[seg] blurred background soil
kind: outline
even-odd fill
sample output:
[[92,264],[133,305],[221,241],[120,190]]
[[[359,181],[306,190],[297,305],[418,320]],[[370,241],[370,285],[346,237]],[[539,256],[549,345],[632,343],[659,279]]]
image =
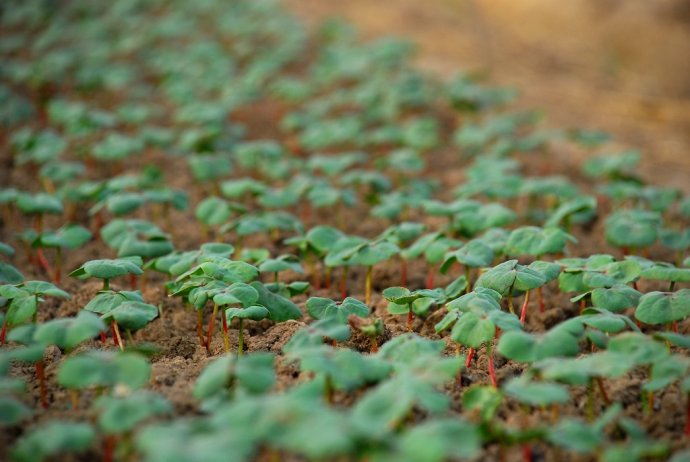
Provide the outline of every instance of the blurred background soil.
[[548,125],[553,127],[602,129],[610,133],[624,146],[639,148],[643,153],[643,166],[646,178],[662,185],[676,186],[690,193],[690,0],[424,0],[285,0],[286,6],[312,25],[332,16],[351,19],[365,39],[396,35],[418,44],[417,62],[420,67],[442,77],[451,77],[462,70],[486,77],[489,83],[517,87],[521,95],[518,107],[544,109],[548,116]]

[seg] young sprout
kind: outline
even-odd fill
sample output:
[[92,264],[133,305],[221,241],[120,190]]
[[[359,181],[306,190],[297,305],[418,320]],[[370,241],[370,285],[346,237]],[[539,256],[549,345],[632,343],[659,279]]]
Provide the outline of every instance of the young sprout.
[[439,294],[435,291],[427,289],[412,291],[402,287],[389,287],[383,291],[384,298],[389,302],[388,311],[392,314],[396,315],[403,314],[407,314],[407,331],[412,333],[412,324],[414,319],[415,309],[415,304],[420,305],[417,311],[424,312],[428,311],[430,304],[436,303]]
[[33,427],[30,432],[25,433],[13,446],[11,452],[13,460],[36,460],[40,461],[68,454],[78,454],[86,452],[96,439],[96,432],[89,423],[80,423],[62,420],[53,420]]
[[[55,231],[47,231],[37,235],[31,244],[32,248],[54,248],[56,253],[55,256],[54,270],[50,272],[54,283],[57,284],[61,282],[62,276],[62,257],[63,249],[68,249],[72,250],[81,247],[91,239],[92,233],[84,227],[77,225],[66,225]],[[46,268],[50,268],[46,261],[44,265]]]
[[403,253],[409,244],[420,236],[425,231],[425,225],[420,223],[412,222],[403,222],[389,227],[380,235],[378,239],[387,240],[391,242],[402,250],[398,254],[398,258],[400,262],[400,286],[404,287],[407,286],[407,260],[403,257]]
[[53,344],[68,354],[83,342],[95,337],[105,329],[105,323],[96,315],[86,311],[82,311],[74,318],[59,318],[40,324],[26,324],[13,329],[7,338],[11,341],[26,345],[24,349],[15,349],[12,353],[15,359],[34,363],[37,377],[39,382],[40,402],[44,408],[48,408],[48,401],[46,392],[44,355],[46,347]]
[[[519,264],[517,260],[509,260],[485,271],[477,280],[475,286],[482,287],[494,290],[502,296],[508,296],[508,307],[511,313],[514,313],[513,300],[513,294],[515,290],[527,292],[531,290],[542,286],[547,282],[547,278],[541,273],[527,266]],[[526,308],[526,303],[523,309],[523,312]]]
[[279,281],[279,272],[292,271],[298,273],[303,274],[304,272],[299,259],[295,255],[282,255],[276,258],[271,258],[264,260],[259,264],[258,268],[261,273],[273,273],[273,282],[277,284]]
[[[21,283],[24,279],[23,274],[12,265],[9,263],[0,261],[0,284],[16,284]],[[0,242],[0,254],[10,257],[14,254],[14,250],[10,245]]]
[[0,297],[4,298],[5,302],[9,302],[0,333],[0,345],[4,345],[7,333],[11,328],[30,321],[36,321],[39,304],[45,301],[42,297],[46,296],[69,299],[70,295],[49,282],[41,281],[27,281],[14,285],[4,285],[0,286]]
[[370,353],[377,353],[379,349],[378,344],[379,346],[378,338],[384,334],[385,329],[383,321],[379,318],[365,318],[361,317],[356,314],[350,314],[348,318],[348,323],[353,330],[356,330],[370,338]]
[[647,248],[654,244],[658,239],[659,229],[661,225],[661,216],[656,212],[652,212],[644,210],[620,210],[613,213],[606,220],[606,224],[605,235],[607,242],[615,247],[622,249],[623,254],[627,255],[641,249]]
[[441,232],[433,232],[421,236],[411,245],[400,252],[402,258],[409,260],[416,258],[423,254],[427,262],[427,266],[426,289],[433,289],[434,281],[435,265],[443,261],[445,255],[452,247],[461,245],[461,242],[454,239],[447,238]]
[[110,280],[117,277],[128,275],[133,275],[135,276],[143,274],[142,265],[143,263],[141,257],[134,256],[125,258],[111,259],[101,259],[88,261],[80,267],[71,272],[68,276],[77,278],[82,280],[90,278],[103,279],[103,290],[108,290],[110,287]]
[[451,267],[457,262],[465,267],[465,278],[467,282],[467,292],[472,291],[471,276],[471,268],[478,268],[490,266],[494,258],[494,252],[492,248],[486,244],[480,239],[474,239],[469,241],[457,250],[446,253],[444,260],[440,268],[441,274],[446,274]]
[[145,357],[137,353],[126,351],[119,351],[90,350],[71,356],[62,361],[57,372],[57,380],[60,385],[70,391],[73,411],[78,408],[78,391],[91,388],[117,390],[126,392],[140,388],[147,384],[150,380],[151,366]]
[[[335,228],[324,226],[317,226],[310,229],[305,235],[288,238],[283,242],[287,245],[297,246],[301,259],[305,260],[308,270],[312,275],[312,284],[317,290],[321,288],[321,280],[319,271],[314,266],[314,259],[323,259],[344,235],[342,232]],[[327,267],[328,273],[326,278],[326,288],[330,288],[330,271],[331,267]]]
[[470,365],[476,350],[486,344],[488,360],[488,370],[492,385],[497,388],[497,380],[494,367],[492,342],[498,333],[498,327],[503,331],[518,330],[522,327],[519,319],[514,315],[502,311],[499,304],[500,294],[494,290],[478,287],[474,291],[464,295],[447,304],[448,314],[435,327],[436,332],[441,332],[452,327],[451,334],[451,339],[457,343],[469,347],[466,368]]

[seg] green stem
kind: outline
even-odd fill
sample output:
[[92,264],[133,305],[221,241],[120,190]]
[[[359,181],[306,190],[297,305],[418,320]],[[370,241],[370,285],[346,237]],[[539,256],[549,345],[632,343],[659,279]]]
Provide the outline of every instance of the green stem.
[[373,266],[368,266],[367,268],[365,284],[365,303],[368,307],[369,306],[371,301],[372,281],[372,274]]
[[110,285],[109,283],[109,279],[103,279],[103,286],[102,290],[109,290]]

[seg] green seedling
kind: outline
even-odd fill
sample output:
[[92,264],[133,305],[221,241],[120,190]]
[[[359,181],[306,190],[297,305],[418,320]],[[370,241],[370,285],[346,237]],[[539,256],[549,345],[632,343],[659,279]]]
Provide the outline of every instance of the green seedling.
[[78,391],[92,388],[113,390],[118,386],[123,391],[129,391],[138,389],[145,385],[150,379],[151,366],[145,358],[137,353],[90,350],[70,357],[62,361],[57,373],[57,380],[60,385],[70,391],[73,410],[78,408]]
[[369,306],[354,298],[348,297],[341,302],[335,301],[330,299],[318,297],[310,297],[306,303],[306,309],[310,316],[318,320],[322,319],[333,318],[343,324],[347,324],[351,316],[362,318],[367,318],[370,313]]
[[103,279],[103,290],[108,290],[110,287],[110,281],[114,278],[127,275],[137,276],[143,274],[142,265],[143,263],[141,257],[129,257],[125,258],[91,260],[70,273],[69,276],[77,278],[82,280],[92,278]]
[[428,269],[426,280],[426,289],[433,289],[434,281],[435,266],[443,261],[445,255],[452,247],[461,245],[461,242],[454,239],[447,238],[441,232],[433,232],[421,236],[411,245],[400,252],[402,258],[408,260],[417,258],[423,254],[426,260]]
[[46,231],[37,235],[33,240],[31,246],[36,249],[51,248],[55,249],[55,255],[54,266],[52,270],[44,256],[43,252],[37,252],[38,259],[42,261],[42,265],[48,272],[51,276],[54,283],[59,284],[62,279],[62,259],[63,249],[68,249],[73,250],[83,246],[91,239],[92,235],[87,229],[78,225],[66,225],[55,231]]
[[[307,266],[308,272],[312,274],[312,284],[317,290],[321,288],[321,281],[320,274],[316,268],[314,260],[318,259],[322,260],[345,234],[335,228],[324,226],[317,226],[310,229],[307,233],[302,236],[297,236],[284,240],[285,244],[295,246],[299,251],[301,257]],[[331,267],[327,267],[327,272],[325,280],[326,288],[330,290],[330,271]]]
[[527,266],[519,264],[517,260],[509,260],[494,267],[482,273],[476,282],[475,286],[487,288],[491,289],[508,298],[508,306],[511,313],[514,313],[513,300],[512,302],[514,290],[526,292],[525,302],[521,311],[521,319],[524,320],[527,304],[529,300],[529,291],[542,286],[547,282],[547,277],[540,272]]
[[460,345],[464,345],[470,348],[467,358],[466,368],[471,364],[475,351],[485,344],[487,349],[489,375],[493,386],[497,386],[497,380],[495,374],[492,349],[492,341],[497,335],[497,328],[506,331],[520,329],[520,320],[515,316],[502,311],[499,304],[500,294],[493,290],[480,287],[471,292],[460,297],[447,304],[448,313],[435,327],[436,332],[441,332],[452,327],[451,334],[451,339]]
[[638,165],[641,157],[640,152],[632,150],[614,154],[607,154],[594,157],[587,160],[583,166],[583,173],[591,178],[606,178],[612,180],[638,181],[638,178],[635,173],[635,169]]
[[[10,263],[0,261],[0,284],[19,284],[25,279],[22,273]],[[14,255],[15,252],[13,247],[0,241],[0,254],[10,257]]]
[[195,383],[193,394],[194,398],[204,401],[206,407],[210,410],[228,400],[238,397],[244,397],[248,395],[262,395],[267,393],[274,385],[276,381],[273,354],[259,352],[249,354],[245,356],[238,356],[227,354],[216,359],[206,366]]
[[85,341],[94,338],[105,329],[105,325],[101,319],[92,313],[82,311],[74,318],[59,318],[40,324],[27,324],[17,327],[11,331],[7,339],[25,345],[25,349],[17,349],[13,351],[14,359],[20,360],[34,364],[39,385],[40,403],[44,408],[48,408],[48,401],[46,391],[44,353],[47,346],[54,345],[68,354]]
[[258,268],[261,273],[273,273],[273,282],[277,284],[279,280],[279,273],[286,271],[292,271],[303,275],[304,271],[297,256],[285,254],[275,258],[266,259],[260,262]]
[[428,311],[430,305],[438,302],[439,293],[435,291],[427,289],[423,289],[412,291],[403,287],[389,287],[383,291],[382,295],[389,303],[387,308],[389,313],[396,315],[407,314],[407,328],[408,332],[412,332],[412,327],[415,313],[424,314]]
[[96,432],[90,424],[59,420],[54,420],[37,426],[18,440],[12,449],[11,453],[13,460],[22,461],[40,462],[57,456],[71,453],[78,454],[85,452],[91,447],[96,438]]
[[501,227],[516,221],[516,216],[513,211],[498,203],[489,203],[473,208],[464,210],[453,217],[453,231],[462,236],[473,237],[482,232],[495,227]]
[[660,215],[656,212],[632,209],[630,210],[620,210],[610,215],[606,220],[606,226],[605,235],[607,242],[615,247],[622,249],[623,254],[625,255],[638,250],[648,248],[656,242],[658,238],[661,221]]
[[464,276],[467,282],[466,292],[472,291],[471,276],[471,268],[478,268],[490,266],[494,258],[494,252],[492,248],[479,239],[474,239],[469,241],[458,249],[447,253],[440,268],[441,274],[446,274],[456,262],[464,266],[465,270]]
[[66,299],[71,298],[69,294],[50,283],[42,281],[27,281],[14,285],[6,285],[0,286],[0,297],[4,298],[5,302],[9,302],[0,333],[0,345],[4,345],[7,332],[14,327],[27,322],[31,320],[35,322],[39,305],[46,300],[42,298],[46,296]]
[[328,345],[306,346],[302,348],[290,348],[286,353],[289,360],[299,361],[301,371],[316,374],[317,379],[323,376],[325,401],[329,403],[333,403],[333,395],[335,391],[352,392],[366,385],[380,382],[390,374],[392,369],[391,365],[375,356],[364,356],[355,351],[348,349],[338,349]]
[[383,321],[378,318],[363,318],[355,314],[350,314],[348,318],[348,324],[350,325],[351,329],[359,331],[370,339],[370,352],[374,353],[378,352],[379,348],[378,338],[384,334],[385,329]]
[[172,413],[173,407],[164,397],[152,392],[140,390],[136,390],[123,396],[117,394],[100,396],[92,404],[91,409],[97,416],[97,426],[104,433],[103,450],[103,459],[112,461],[117,448],[118,442],[122,441],[124,446],[129,435],[134,432],[135,428],[142,423],[155,417]]
[[407,286],[407,261],[402,255],[406,248],[423,233],[426,227],[423,224],[414,222],[401,222],[403,223],[389,226],[379,237],[379,239],[387,240],[391,242],[399,248],[398,258],[400,262],[400,286],[404,287]]

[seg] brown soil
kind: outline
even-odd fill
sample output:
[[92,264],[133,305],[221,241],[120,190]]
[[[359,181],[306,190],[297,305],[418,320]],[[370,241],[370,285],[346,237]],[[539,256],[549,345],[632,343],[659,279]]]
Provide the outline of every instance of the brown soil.
[[[447,76],[462,68],[482,68],[490,72],[492,82],[518,85],[523,91],[523,106],[544,106],[554,126],[583,125],[608,129],[625,144],[643,147],[648,154],[644,166],[657,183],[690,189],[687,179],[690,135],[690,88],[679,72],[689,63],[663,56],[664,63],[675,71],[662,90],[652,85],[656,76],[635,76],[625,69],[611,75],[595,66],[573,74],[572,70],[599,60],[601,56],[583,57],[580,52],[617,33],[600,24],[588,42],[550,40],[560,34],[543,35],[560,23],[571,17],[540,2],[429,0],[423,3],[408,0],[327,2],[308,0],[291,0],[287,4],[311,22],[336,13],[352,18],[368,37],[394,33],[420,42],[419,66]],[[224,349],[218,321],[209,356],[197,340],[195,314],[161,292],[163,277],[152,274],[143,293],[147,302],[162,306],[163,316],[135,334],[135,341],[153,342],[160,350],[153,358],[151,388],[165,395],[174,405],[179,416],[199,412],[190,391],[202,368]],[[636,373],[607,384],[610,398],[625,405],[625,413],[641,422],[653,437],[663,438],[677,448],[689,445],[683,435],[685,398],[675,386],[657,395],[654,413],[645,417],[638,396],[643,377]],[[0,460],[7,460],[7,450],[28,424],[73,415],[66,392],[56,386],[55,376],[61,353],[51,348],[45,356],[49,409],[38,407],[38,387],[31,366],[17,366],[13,372],[27,379],[29,395],[36,401],[36,416],[20,427],[0,433]],[[278,390],[303,380],[296,365],[287,363],[281,356],[281,348],[304,323],[298,320],[275,325],[268,322],[250,323],[244,340],[248,351],[269,351],[277,354]],[[407,331],[404,318],[388,314],[380,290],[399,283],[398,265],[392,263],[375,267],[372,311],[386,322],[384,341]],[[99,289],[99,282],[84,283],[65,277],[60,285],[74,297],[62,304],[50,299],[40,308],[39,320],[76,314]],[[540,332],[577,313],[577,308],[553,285],[544,289],[547,311],[540,315],[532,304],[526,329]],[[542,174],[563,174],[572,177],[585,154],[562,148],[540,156],[521,159],[527,170]],[[267,105],[241,111],[232,116],[247,125],[250,138],[281,137],[272,121],[285,109]],[[191,203],[198,201],[202,191],[191,182],[185,161],[152,152],[146,159],[162,167],[171,186],[185,188],[192,194]],[[432,156],[428,175],[440,179],[449,191],[464,176],[455,152],[441,151]],[[203,241],[192,213],[174,212],[176,248],[194,249]],[[576,230],[581,243],[572,248],[572,256],[599,252],[618,254],[601,240],[603,225],[599,219],[592,230]],[[347,232],[372,236],[383,230],[388,223],[369,217],[365,208],[346,211]],[[89,259],[114,257],[112,251],[96,241],[65,257],[65,270],[71,270]],[[500,417],[517,425],[549,419],[545,411],[526,414],[512,401],[503,407]],[[482,350],[462,378],[462,387],[478,383],[488,384],[487,358]],[[415,319],[413,330],[429,338],[441,338],[432,328],[444,313],[437,311],[425,319]],[[525,366],[495,358],[499,383],[521,372]],[[363,299],[364,269],[352,269],[347,282],[352,295]],[[32,177],[25,169],[7,171],[7,184],[30,189]],[[409,288],[422,288],[427,267],[420,261],[409,267]],[[572,403],[560,411],[567,415],[583,415],[586,390],[575,390]],[[30,279],[43,278],[20,249],[13,262]],[[558,2],[560,7],[576,8],[580,24],[571,26],[583,37],[588,36],[588,14],[569,2]],[[11,234],[31,224],[19,217],[10,227],[3,223],[0,240],[12,243]],[[534,448],[535,460],[564,460],[558,452],[539,446]],[[369,350],[369,340],[355,334],[346,346],[362,351]],[[290,251],[274,241],[259,238],[245,245],[266,245],[278,253]],[[83,417],[93,394],[82,393],[76,415]],[[499,460],[499,447],[491,446],[480,459]],[[311,295],[337,297],[335,281],[332,290],[313,291]],[[455,397],[456,412],[461,390],[450,384],[447,391]],[[675,25],[681,19],[660,16],[653,20]],[[230,325],[230,345],[237,345],[237,329]],[[683,27],[672,35],[680,43],[688,30]],[[1,157],[2,165],[11,165],[6,148]],[[509,451],[507,460],[520,460],[518,451]],[[79,348],[100,348],[100,342],[93,341]],[[652,249],[651,258],[664,256],[661,249]],[[113,287],[129,288],[125,280],[114,282]],[[436,278],[439,286],[451,280],[448,276]],[[539,17],[523,22],[534,11],[540,11]],[[614,17],[618,2],[608,1]],[[688,321],[680,326],[682,332],[690,332]],[[347,403],[347,396],[336,396],[336,402]],[[638,59],[663,59],[646,54]],[[57,220],[48,219],[47,227],[57,224]],[[99,454],[93,453],[83,460],[93,460]],[[303,309],[305,296],[296,299]],[[454,354],[454,348],[448,344],[448,354]],[[587,183],[575,173],[577,182]],[[535,42],[548,36],[549,42]],[[536,57],[531,51],[539,45]]]

